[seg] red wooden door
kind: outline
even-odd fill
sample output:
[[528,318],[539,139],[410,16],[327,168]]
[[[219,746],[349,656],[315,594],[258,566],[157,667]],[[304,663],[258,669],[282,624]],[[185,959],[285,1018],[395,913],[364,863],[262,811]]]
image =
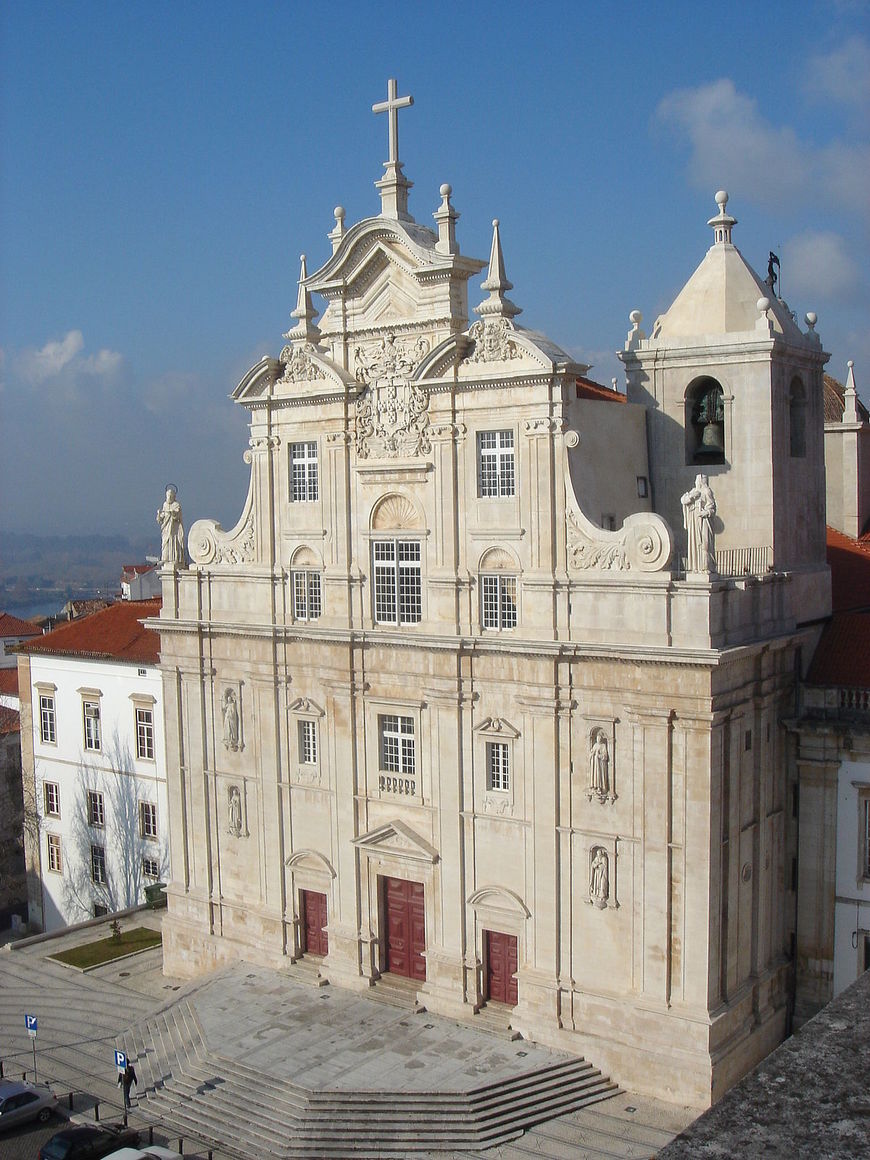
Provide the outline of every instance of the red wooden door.
[[303,934],[303,950],[307,953],[324,956],[328,953],[328,936],[325,929],[327,922],[327,899],[325,894],[304,890],[301,893],[301,911]]
[[518,964],[517,938],[500,932],[485,931],[485,976],[486,998],[513,1006],[517,1004],[518,996],[515,974]]
[[425,930],[424,889],[423,884],[389,878],[384,878],[383,882],[386,929],[386,970],[415,980],[426,981],[425,960],[422,953],[425,949]]

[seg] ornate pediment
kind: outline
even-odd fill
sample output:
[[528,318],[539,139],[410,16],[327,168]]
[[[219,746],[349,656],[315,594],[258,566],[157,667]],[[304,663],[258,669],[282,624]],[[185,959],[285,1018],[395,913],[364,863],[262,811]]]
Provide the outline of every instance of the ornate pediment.
[[372,855],[393,857],[406,861],[433,864],[439,860],[439,855],[433,846],[403,822],[396,820],[385,824],[353,840],[352,844],[362,851]]
[[516,740],[521,735],[517,729],[504,719],[493,717],[487,717],[480,725],[476,726],[474,731],[480,735],[493,736],[505,740]]

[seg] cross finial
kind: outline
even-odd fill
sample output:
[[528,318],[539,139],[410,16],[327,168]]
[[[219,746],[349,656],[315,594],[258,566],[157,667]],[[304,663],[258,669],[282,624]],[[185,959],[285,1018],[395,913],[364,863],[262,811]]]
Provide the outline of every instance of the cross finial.
[[373,104],[372,109],[373,113],[378,114],[385,112],[388,114],[389,152],[389,163],[398,164],[398,109],[411,106],[414,102],[412,95],[397,97],[397,82],[396,78],[389,78],[388,83],[388,97],[386,101]]

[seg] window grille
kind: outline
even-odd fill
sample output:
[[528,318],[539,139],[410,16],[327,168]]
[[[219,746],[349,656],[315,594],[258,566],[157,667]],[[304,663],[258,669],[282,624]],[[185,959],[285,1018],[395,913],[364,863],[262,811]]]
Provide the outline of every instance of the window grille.
[[136,717],[137,756],[141,759],[154,760],[154,736],[153,711],[149,709],[136,708]]
[[92,880],[95,884],[104,885],[107,883],[107,878],[105,848],[101,845],[91,844],[91,874]]
[[102,792],[88,790],[87,795],[88,819],[89,825],[96,827],[105,827],[104,796]]
[[92,751],[100,751],[101,747],[100,706],[96,702],[83,702],[85,749]]
[[482,607],[481,612],[483,627],[500,630],[515,628],[517,623],[516,577],[498,574],[482,575],[481,596]]
[[373,542],[375,622],[383,624],[409,624],[421,622],[422,616],[421,565],[421,547],[419,541],[379,540]]
[[145,857],[142,860],[142,873],[143,877],[155,880],[159,878],[159,864],[157,859]]
[[390,714],[379,717],[380,733],[380,766],[383,771],[392,773],[413,774],[415,770],[415,735],[413,718]]
[[140,836],[144,839],[156,839],[158,836],[157,817],[157,808],[156,804],[144,801],[139,801],[139,828]]
[[45,814],[49,816],[60,817],[60,798],[59,787],[58,783],[44,782],[44,800]]
[[505,791],[510,790],[510,765],[509,744],[504,742],[486,742],[487,779],[487,789]]
[[48,867],[50,871],[61,874],[63,871],[61,840],[60,836],[48,833],[47,838],[48,860]]
[[317,730],[315,721],[305,720],[299,723],[299,759],[302,764],[313,765],[317,763]]
[[40,709],[40,726],[42,742],[56,744],[56,731],[55,698],[50,695],[40,695],[39,701]]
[[316,501],[319,497],[317,442],[300,442],[290,444],[290,498],[292,502]]
[[515,477],[514,436],[512,430],[502,431],[479,432],[477,439],[478,461],[478,494],[482,498],[515,496]]
[[310,620],[317,619],[321,614],[322,603],[321,596],[321,574],[316,571],[294,571],[292,575],[293,591],[293,610],[294,618],[300,620]]

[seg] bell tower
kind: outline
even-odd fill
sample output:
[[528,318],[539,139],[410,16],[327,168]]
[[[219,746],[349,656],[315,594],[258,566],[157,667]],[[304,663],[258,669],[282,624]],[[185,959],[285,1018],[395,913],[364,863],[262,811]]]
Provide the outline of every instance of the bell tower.
[[642,315],[634,310],[624,350],[619,355],[626,368],[628,401],[647,406],[653,504],[675,531],[680,557],[687,551],[680,500],[699,472],[707,475],[716,498],[716,572],[728,576],[788,571],[798,583],[801,620],[827,614],[828,584],[825,556],[825,510],[823,368],[829,356],[822,349],[813,313],[806,314],[807,331],[802,331],[785,301],[775,296],[773,273],[763,282],[731,241],[736,219],[727,212],[728,193],[716,193],[718,213],[707,222],[714,232],[713,244],[668,311],[656,319],[649,336],[641,329]]

